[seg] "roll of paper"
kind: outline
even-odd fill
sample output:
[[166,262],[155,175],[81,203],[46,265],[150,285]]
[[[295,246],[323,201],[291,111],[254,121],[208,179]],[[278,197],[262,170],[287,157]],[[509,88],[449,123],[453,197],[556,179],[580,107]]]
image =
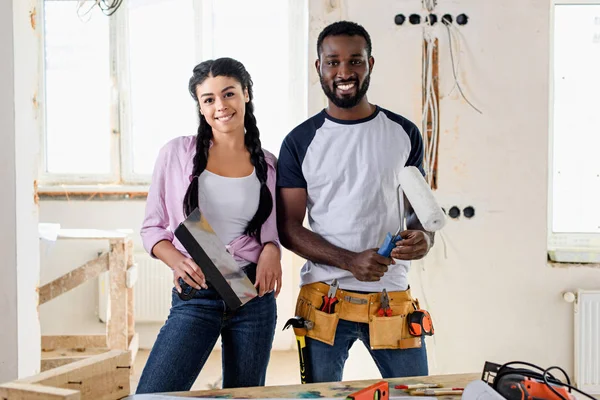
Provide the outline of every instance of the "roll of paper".
[[445,225],[446,217],[443,211],[437,202],[428,184],[419,170],[413,166],[409,166],[403,168],[399,176],[400,184],[403,191],[414,210],[419,220],[425,229],[430,232],[434,232],[440,230]]

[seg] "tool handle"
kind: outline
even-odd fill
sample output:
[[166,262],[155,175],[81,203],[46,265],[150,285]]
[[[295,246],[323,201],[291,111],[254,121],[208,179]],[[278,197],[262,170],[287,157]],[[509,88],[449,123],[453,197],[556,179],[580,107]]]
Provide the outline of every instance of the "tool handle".
[[177,293],[180,299],[186,301],[187,301],[193,298],[197,291],[198,290],[188,284],[180,277],[178,279],[178,283],[179,283],[182,290],[183,291],[181,293]]
[[388,232],[385,238],[383,243],[377,252],[378,254],[383,256],[386,257],[390,257],[391,252],[395,246],[395,242],[394,240],[395,236]]

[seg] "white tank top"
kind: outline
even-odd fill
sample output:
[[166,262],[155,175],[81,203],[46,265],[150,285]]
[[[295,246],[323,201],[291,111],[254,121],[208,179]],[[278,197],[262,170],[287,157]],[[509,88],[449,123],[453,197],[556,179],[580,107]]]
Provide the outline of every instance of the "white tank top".
[[199,177],[199,207],[223,244],[227,245],[232,241],[243,234],[249,222],[255,214],[258,208],[260,195],[260,183],[254,170],[249,176],[237,178],[224,177],[205,170]]

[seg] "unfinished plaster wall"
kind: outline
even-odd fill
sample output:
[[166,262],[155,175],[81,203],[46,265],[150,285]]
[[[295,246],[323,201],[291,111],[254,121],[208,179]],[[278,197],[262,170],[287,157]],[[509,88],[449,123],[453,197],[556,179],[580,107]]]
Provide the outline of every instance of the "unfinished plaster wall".
[[0,226],[4,227],[0,233],[0,254],[2,254],[2,270],[3,278],[0,282],[0,314],[2,326],[0,330],[0,383],[17,378],[18,361],[17,290],[16,221],[16,201],[15,126],[13,40],[12,1],[3,1],[0,5],[0,59],[6,60],[0,64],[0,136],[5,146],[0,146],[0,182],[4,190],[0,205]]
[[34,183],[37,177],[37,144],[39,136],[39,114],[36,102],[38,67],[38,38],[36,10],[39,4],[37,0],[27,1],[3,1],[0,5],[0,116],[0,134],[3,142],[0,148],[0,181],[3,191],[0,201],[0,253],[2,257],[2,277],[0,284],[0,382],[35,374],[40,370],[40,330],[37,310],[38,298],[36,289],[39,281],[38,211],[34,196]]

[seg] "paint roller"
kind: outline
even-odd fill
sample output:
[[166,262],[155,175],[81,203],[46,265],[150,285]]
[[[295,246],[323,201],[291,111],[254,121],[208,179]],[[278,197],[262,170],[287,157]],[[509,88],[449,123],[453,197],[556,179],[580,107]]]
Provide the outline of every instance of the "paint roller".
[[[440,230],[445,225],[446,219],[444,212],[438,204],[429,186],[419,170],[413,166],[407,166],[402,169],[399,175],[399,186],[397,189],[397,198],[399,210],[401,210],[399,188],[401,188],[412,207],[417,217],[426,231],[433,232]],[[396,234],[387,233],[384,242],[377,253],[389,258],[392,250],[395,246],[396,242],[401,239],[400,233],[404,230],[404,213],[400,212],[400,225]]]

